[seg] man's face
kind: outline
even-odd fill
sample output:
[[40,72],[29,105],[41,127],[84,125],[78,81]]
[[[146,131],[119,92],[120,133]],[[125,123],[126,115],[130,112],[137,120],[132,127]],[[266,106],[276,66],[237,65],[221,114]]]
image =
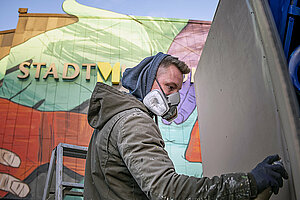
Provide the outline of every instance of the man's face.
[[152,86],[151,90],[156,89],[160,90],[160,88],[157,82],[158,81],[160,84],[164,92],[167,96],[173,93],[177,92],[181,89],[183,80],[183,75],[179,69],[174,65],[173,64],[168,67],[164,68],[161,68],[163,67],[158,68],[157,74],[157,81],[155,81],[154,82]]

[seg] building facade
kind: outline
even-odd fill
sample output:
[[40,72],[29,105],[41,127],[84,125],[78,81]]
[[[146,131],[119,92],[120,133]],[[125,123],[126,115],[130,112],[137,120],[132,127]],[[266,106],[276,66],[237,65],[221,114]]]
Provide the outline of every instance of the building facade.
[[[200,140],[195,95],[193,75],[197,66],[211,24],[210,22],[182,19],[145,17],[125,15],[82,5],[73,0],[65,0],[62,7],[67,14],[40,14],[28,13],[27,9],[19,9],[19,21],[15,30],[0,31],[0,166],[0,197],[11,198],[41,199],[52,150],[60,143],[64,143],[82,146],[88,146],[93,130],[88,124],[86,115],[90,97],[96,82],[103,82],[122,90],[120,80],[125,69],[137,65],[143,58],[162,52],[178,57],[187,63],[191,69],[191,73],[185,77],[183,87],[180,92],[181,98],[178,118],[171,123],[159,119],[159,126],[166,144],[166,148],[173,162],[178,173],[201,177],[202,171]],[[84,159],[64,158],[64,179],[76,182],[82,182],[84,178]]]

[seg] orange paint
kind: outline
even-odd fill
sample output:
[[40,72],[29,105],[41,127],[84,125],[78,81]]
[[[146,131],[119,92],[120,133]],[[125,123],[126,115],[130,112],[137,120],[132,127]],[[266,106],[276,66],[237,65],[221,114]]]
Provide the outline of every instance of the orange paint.
[[[65,143],[83,146],[88,146],[93,130],[88,124],[86,114],[75,113],[71,112],[41,112],[28,107],[16,104],[5,99],[0,99],[0,147],[11,151],[17,154],[21,160],[21,165],[17,168],[10,167],[0,164],[0,172],[9,174],[23,181],[28,176],[39,166],[49,162],[50,160],[52,149],[60,143]],[[64,159],[64,165],[74,171],[84,176],[85,159],[77,159],[75,161],[66,157]],[[0,191],[0,197],[2,197],[8,193]]]
[[195,123],[191,133],[190,140],[188,146],[188,147],[185,153],[185,157],[188,161],[193,162],[202,162],[201,152],[200,141],[199,127],[198,120]]
[[[82,146],[88,146],[93,130],[88,124],[86,114],[83,114],[71,112],[43,112],[21,105],[12,102],[6,99],[0,99],[0,147],[11,151],[17,154],[21,160],[21,165],[17,168],[8,167],[0,164],[0,172],[9,174],[23,181],[27,177],[38,167],[50,161],[51,153],[52,149],[56,147],[60,143],[65,143]],[[186,159],[191,162],[202,162],[201,155],[198,120],[197,120],[192,130],[190,140],[185,155]],[[73,158],[64,157],[64,165],[79,174],[84,175],[85,160],[81,159],[74,160]],[[0,191],[0,197],[6,196],[7,192]]]

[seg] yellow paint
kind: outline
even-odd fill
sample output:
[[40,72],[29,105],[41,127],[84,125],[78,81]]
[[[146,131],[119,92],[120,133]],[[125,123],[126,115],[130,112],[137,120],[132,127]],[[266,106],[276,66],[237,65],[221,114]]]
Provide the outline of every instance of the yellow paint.
[[97,72],[97,82],[103,82],[103,80],[98,70]]
[[191,68],[191,72],[188,74],[184,74],[184,77],[183,82],[186,82],[190,76],[190,82],[193,83],[194,83],[194,77],[196,70],[196,68]]
[[196,68],[192,68],[191,74],[192,72],[191,77],[191,83],[194,83],[194,77],[196,70]]
[[112,84],[119,84],[120,80],[120,64],[121,63],[117,62],[112,69]]
[[189,74],[184,74],[184,77],[183,82],[186,82],[189,76],[187,75]]
[[112,68],[110,64],[111,63],[105,62],[98,62],[98,68],[100,71],[105,81],[107,80],[112,70]]
[[[121,71],[120,64],[118,61],[112,68],[110,64],[111,63],[105,62],[98,62],[98,67],[99,71],[97,71],[97,82],[100,82],[107,81],[108,77],[109,79],[110,74],[112,74],[112,79],[111,77],[112,84],[119,84],[120,80],[120,73]],[[100,74],[99,72],[100,70]],[[102,78],[101,76],[102,74]]]

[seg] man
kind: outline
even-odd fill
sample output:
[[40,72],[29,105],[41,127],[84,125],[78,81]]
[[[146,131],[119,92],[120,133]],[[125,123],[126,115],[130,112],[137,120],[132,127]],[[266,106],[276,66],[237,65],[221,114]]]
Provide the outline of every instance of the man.
[[122,83],[125,88],[129,89],[130,94],[123,93],[105,84],[97,83],[91,98],[88,116],[89,123],[95,129],[89,147],[86,164],[85,183],[84,195],[86,199],[166,199],[248,199],[253,198],[270,186],[275,194],[283,183],[282,177],[287,179],[287,174],[282,165],[273,163],[279,159],[278,155],[268,157],[249,173],[233,173],[211,178],[199,178],[176,174],[173,164],[164,148],[164,143],[158,127],[152,117],[158,115],[167,120],[172,120],[176,114],[176,106],[179,102],[178,93],[182,85],[183,75],[190,72],[186,64],[167,54],[159,53],[154,56],[146,58],[137,66],[126,70],[123,75]]

